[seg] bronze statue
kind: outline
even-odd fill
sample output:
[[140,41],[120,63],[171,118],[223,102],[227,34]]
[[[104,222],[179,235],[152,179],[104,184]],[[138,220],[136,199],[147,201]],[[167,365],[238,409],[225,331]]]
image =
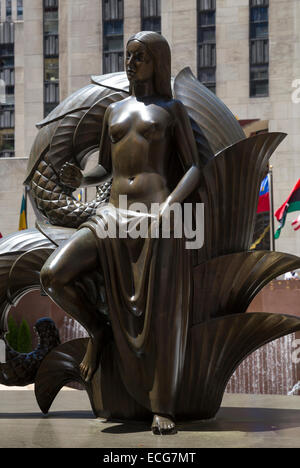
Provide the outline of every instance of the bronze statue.
[[[42,362],[35,380],[36,397],[43,412],[47,412],[58,391],[67,381],[78,380],[86,387],[95,415],[123,419],[152,419],[152,431],[158,434],[175,433],[175,420],[212,418],[219,409],[227,381],[244,357],[266,342],[300,328],[300,320],[295,317],[262,313],[244,314],[252,299],[267,282],[284,272],[300,266],[299,257],[273,252],[249,252],[252,240],[259,189],[268,160],[285,135],[280,133],[262,134],[246,139],[241,127],[227,107],[185,68],[172,80],[170,50],[166,40],[154,32],[141,32],[129,39],[126,50],[126,72],[92,78],[93,83],[64,100],[39,126],[40,130],[32,149],[26,180],[38,218],[37,231],[13,235],[7,240],[0,241],[0,294],[1,334],[5,334],[7,312],[10,305],[29,289],[40,287],[39,270],[43,288],[51,298],[85,327],[90,335],[89,339],[73,340],[52,350]],[[168,208],[176,203],[191,203],[194,217],[197,203],[205,203],[204,244],[195,249],[186,249],[186,236],[177,237],[172,229],[168,239],[163,236],[161,225]],[[98,185],[98,196],[91,202],[78,202],[72,195],[77,186]],[[99,147],[99,164],[90,174],[82,175],[87,158]],[[132,237],[130,227],[142,224],[146,219],[147,235]],[[116,220],[117,236],[107,236],[107,227]],[[153,203],[160,206],[156,217],[148,214]],[[120,203],[120,197],[127,197],[126,208]],[[24,279],[24,268],[31,273]]]
[[[163,431],[172,429],[176,398],[183,368],[191,292],[191,256],[184,246],[184,239],[124,239],[101,239],[96,230],[103,230],[108,217],[115,215],[105,206],[95,217],[84,223],[76,233],[50,257],[41,272],[41,279],[44,289],[56,303],[77,320],[89,331],[91,337],[81,367],[81,372],[84,379],[89,382],[99,364],[101,348],[105,342],[106,319],[101,317],[96,306],[87,299],[75,285],[82,275],[92,270],[101,269],[104,274],[112,328],[116,341],[121,361],[130,362],[145,353],[145,371],[154,375],[153,388],[149,396],[151,410],[154,415],[152,428]],[[152,203],[160,203],[159,218],[173,202],[182,202],[198,187],[200,174],[197,150],[190,122],[183,104],[172,98],[171,83],[171,55],[167,41],[160,34],[141,32],[129,40],[126,51],[126,70],[130,85],[130,97],[110,105],[105,112],[98,162],[113,176],[109,202],[119,210],[119,195],[126,195],[128,205],[142,201],[149,210]],[[168,170],[173,158],[177,158],[182,168],[182,175],[176,184]],[[167,350],[173,350],[174,356],[166,366],[158,365],[166,359]],[[153,356],[149,369],[147,362],[149,354]],[[99,184],[104,177],[100,168]],[[167,288],[171,293],[165,301]]]

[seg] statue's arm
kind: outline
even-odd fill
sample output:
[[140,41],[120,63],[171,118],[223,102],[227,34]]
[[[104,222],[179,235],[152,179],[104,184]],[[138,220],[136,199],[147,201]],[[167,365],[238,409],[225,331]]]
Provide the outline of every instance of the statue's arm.
[[179,101],[175,101],[173,107],[175,121],[174,128],[174,143],[175,147],[185,171],[184,175],[170,195],[167,200],[168,204],[177,202],[181,203],[196,189],[199,184],[201,171],[200,172],[198,153],[195,139],[187,112],[183,104]]
[[110,117],[111,107],[108,107],[106,110],[103,121],[102,133],[100,142],[99,151],[99,164],[88,172],[82,179],[80,186],[82,187],[93,186],[97,185],[103,182],[110,176],[112,168],[111,165],[111,142],[109,136],[108,129],[109,115]]

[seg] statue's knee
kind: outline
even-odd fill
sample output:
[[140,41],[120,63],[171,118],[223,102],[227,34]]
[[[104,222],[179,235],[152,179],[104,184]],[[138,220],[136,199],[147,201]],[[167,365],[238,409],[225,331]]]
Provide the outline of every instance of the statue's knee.
[[54,272],[52,268],[51,269],[51,264],[49,265],[46,263],[47,264],[42,267],[40,274],[40,281],[43,288],[45,292],[51,292],[55,286],[56,281],[57,283],[58,278],[56,277]]

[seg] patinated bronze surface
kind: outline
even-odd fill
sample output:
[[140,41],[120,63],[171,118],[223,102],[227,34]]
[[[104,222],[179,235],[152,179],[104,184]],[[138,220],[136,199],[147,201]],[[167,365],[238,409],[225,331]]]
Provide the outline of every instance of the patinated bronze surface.
[[[8,308],[30,288],[39,287],[40,271],[42,287],[52,299],[87,329],[90,338],[62,344],[48,354],[39,369],[35,382],[36,397],[43,412],[47,412],[58,391],[68,381],[79,380],[88,392],[95,415],[129,419],[152,418],[153,433],[171,433],[175,431],[175,419],[212,418],[218,410],[228,380],[242,359],[264,343],[300,328],[300,319],[264,313],[244,315],[251,300],[268,281],[284,272],[300,267],[299,257],[275,252],[250,252],[260,183],[268,160],[285,135],[280,133],[267,133],[246,139],[240,125],[226,106],[194,77],[189,69],[184,69],[172,81],[170,49],[165,39],[157,33],[140,32],[129,40],[126,51],[126,72],[92,78],[93,83],[63,101],[39,126],[40,130],[32,149],[26,181],[38,214],[38,230],[23,236],[21,251],[18,234],[0,242],[0,264],[1,332],[5,333]],[[186,250],[184,236],[163,238],[161,232],[157,238],[105,237],[106,226],[116,218],[118,228],[130,234],[129,222],[148,218],[150,231],[153,223],[160,223],[169,206],[175,202],[205,205],[204,245],[194,250]],[[79,202],[72,195],[77,186],[98,185],[98,196],[91,202]],[[99,165],[88,174],[82,175],[88,156],[99,147]],[[119,196],[127,195],[127,204],[143,203],[144,211],[123,209]],[[158,218],[148,217],[149,209],[155,203],[159,204]],[[31,273],[24,278],[24,268]]]

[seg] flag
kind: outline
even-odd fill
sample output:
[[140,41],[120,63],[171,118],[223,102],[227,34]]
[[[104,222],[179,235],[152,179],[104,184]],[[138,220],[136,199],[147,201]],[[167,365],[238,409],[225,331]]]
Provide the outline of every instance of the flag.
[[26,199],[23,193],[21,208],[19,220],[19,230],[23,230],[27,229],[27,225],[26,200]]
[[292,223],[293,229],[296,231],[300,229],[300,214]]
[[260,187],[259,198],[258,202],[257,213],[266,212],[270,211],[270,207],[269,186],[269,176],[267,175],[263,180]]
[[300,211],[300,178],[291,192],[288,198],[285,202],[275,213],[275,215],[280,224],[280,225],[275,234],[275,239],[279,238],[281,231],[281,230],[284,226],[285,225],[286,217],[289,212]]
[[0,239],[3,237],[1,231],[0,233]]
[[77,196],[77,200],[79,201],[83,201],[83,189],[80,189],[80,191]]

